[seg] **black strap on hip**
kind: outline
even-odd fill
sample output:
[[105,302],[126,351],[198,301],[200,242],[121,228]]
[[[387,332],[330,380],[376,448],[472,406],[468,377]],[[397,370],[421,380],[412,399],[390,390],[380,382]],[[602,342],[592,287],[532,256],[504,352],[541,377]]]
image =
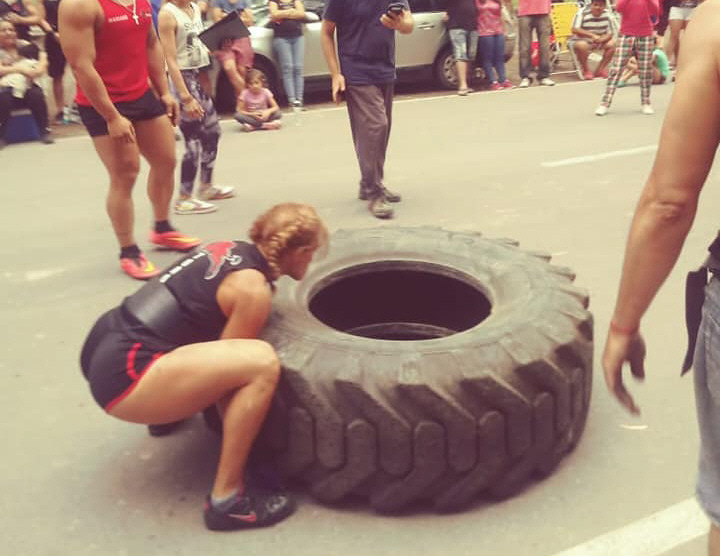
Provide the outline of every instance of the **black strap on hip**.
[[156,280],[152,280],[146,284],[133,294],[124,299],[122,306],[125,310],[142,324],[162,339],[178,345],[188,342],[193,336],[191,327],[178,300],[167,287]]
[[688,273],[686,278],[685,299],[685,318],[688,337],[688,346],[682,367],[682,374],[686,373],[692,366],[698,333],[702,317],[702,308],[705,297],[705,289],[708,283],[708,272],[715,276],[720,276],[720,232],[708,249],[709,255],[701,267]]

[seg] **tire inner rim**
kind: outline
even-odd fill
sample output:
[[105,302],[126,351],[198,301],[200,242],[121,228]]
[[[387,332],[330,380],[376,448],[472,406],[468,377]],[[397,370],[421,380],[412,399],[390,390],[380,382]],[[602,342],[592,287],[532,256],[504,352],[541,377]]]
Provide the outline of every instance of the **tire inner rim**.
[[349,334],[374,339],[404,341],[425,340],[445,337],[473,328],[489,316],[492,308],[490,301],[478,282],[468,275],[455,269],[430,263],[406,261],[383,261],[349,267],[321,279],[310,292],[309,307],[312,314],[326,325]]

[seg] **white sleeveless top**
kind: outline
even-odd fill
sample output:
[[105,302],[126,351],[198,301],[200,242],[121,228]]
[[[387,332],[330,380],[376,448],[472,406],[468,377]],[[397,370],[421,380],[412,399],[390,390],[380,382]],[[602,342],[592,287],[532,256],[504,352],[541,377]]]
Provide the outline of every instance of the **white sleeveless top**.
[[208,50],[198,37],[199,33],[204,30],[199,7],[193,2],[189,3],[193,14],[192,20],[183,9],[179,8],[171,2],[166,2],[161,9],[169,11],[175,18],[177,23],[176,28],[176,42],[177,62],[180,70],[198,69],[206,66],[210,63]]

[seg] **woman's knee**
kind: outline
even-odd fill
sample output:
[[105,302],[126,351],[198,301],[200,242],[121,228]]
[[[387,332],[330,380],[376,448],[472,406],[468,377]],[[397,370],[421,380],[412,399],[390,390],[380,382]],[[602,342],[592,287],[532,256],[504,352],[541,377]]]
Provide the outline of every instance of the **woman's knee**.
[[255,340],[256,344],[255,348],[257,352],[256,355],[259,366],[262,368],[263,375],[267,378],[272,379],[275,383],[279,380],[281,368],[281,364],[278,356],[274,348],[269,343],[262,340]]
[[257,339],[251,340],[228,340],[230,348],[241,357],[245,361],[249,361],[252,368],[253,368],[255,377],[261,379],[275,383],[279,380],[281,365],[278,356],[274,349],[268,342]]

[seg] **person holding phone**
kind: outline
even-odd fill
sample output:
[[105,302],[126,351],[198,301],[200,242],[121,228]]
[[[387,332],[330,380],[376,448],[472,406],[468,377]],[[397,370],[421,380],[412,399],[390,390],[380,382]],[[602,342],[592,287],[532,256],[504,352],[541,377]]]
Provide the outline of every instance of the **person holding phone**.
[[346,100],[352,135],[361,176],[358,198],[369,202],[369,210],[376,218],[391,218],[395,213],[390,203],[401,201],[401,197],[386,188],[383,182],[385,157],[390,133],[392,105],[395,77],[395,31],[405,34],[413,32],[414,24],[407,0],[389,3],[385,0],[328,0],[323,17],[321,36],[323,52],[332,78],[332,97],[337,104],[343,95]]

